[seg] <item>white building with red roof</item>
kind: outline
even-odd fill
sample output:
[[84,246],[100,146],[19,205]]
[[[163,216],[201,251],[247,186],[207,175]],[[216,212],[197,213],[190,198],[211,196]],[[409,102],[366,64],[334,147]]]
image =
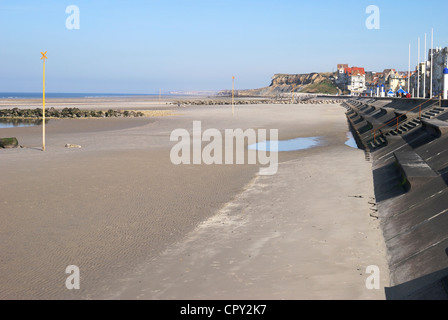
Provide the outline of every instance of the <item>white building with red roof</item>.
[[344,71],[344,77],[346,89],[347,90],[349,91],[351,95],[358,95],[362,94],[366,92],[366,73],[364,68],[358,67],[353,67],[349,68],[345,68]]

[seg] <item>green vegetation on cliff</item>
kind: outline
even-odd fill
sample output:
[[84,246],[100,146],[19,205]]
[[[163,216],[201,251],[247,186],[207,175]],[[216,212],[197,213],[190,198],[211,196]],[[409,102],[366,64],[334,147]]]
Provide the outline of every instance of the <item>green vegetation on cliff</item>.
[[318,83],[313,83],[306,86],[302,89],[301,88],[300,92],[307,93],[314,93],[331,94],[333,95],[338,93],[338,89],[337,88],[331,80],[327,79],[325,79]]
[[[302,93],[326,94],[330,94],[334,95],[339,93],[337,86],[333,83],[334,77],[334,73],[326,72],[320,73],[312,72],[314,73],[302,74],[275,74],[272,78],[271,84],[267,87],[256,89],[238,90],[236,94],[240,97],[272,97],[284,94],[290,94],[292,91]],[[217,95],[227,96],[231,96],[231,91],[227,90],[223,90]]]

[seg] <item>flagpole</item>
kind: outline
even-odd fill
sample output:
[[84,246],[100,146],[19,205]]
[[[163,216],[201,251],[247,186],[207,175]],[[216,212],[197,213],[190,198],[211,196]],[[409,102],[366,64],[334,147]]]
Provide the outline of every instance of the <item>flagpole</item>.
[[417,76],[417,98],[420,98],[420,36],[418,39],[418,53]]
[[411,80],[410,75],[411,71],[410,67],[411,63],[411,44],[409,44],[409,56],[408,73],[408,93],[410,93],[410,82]]
[[45,60],[44,58],[43,65],[43,151],[45,151]]
[[427,59],[427,55],[426,51],[427,47],[426,48],[427,40],[427,35],[425,32],[425,40],[424,51],[425,57],[424,62],[425,60],[424,67],[424,75],[423,80],[424,78],[423,87],[423,98],[426,98],[426,77]]
[[430,84],[430,98],[434,97],[433,96],[433,29],[432,27],[431,38],[431,67]]

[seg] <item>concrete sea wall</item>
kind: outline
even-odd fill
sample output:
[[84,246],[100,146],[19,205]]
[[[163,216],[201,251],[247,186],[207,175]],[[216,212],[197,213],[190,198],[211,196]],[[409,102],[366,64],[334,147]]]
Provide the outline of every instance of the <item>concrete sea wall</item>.
[[347,117],[358,144],[371,157],[376,199],[383,233],[387,248],[391,283],[386,292],[387,299],[448,299],[448,101],[436,99],[357,98],[348,100],[342,104],[347,110]]

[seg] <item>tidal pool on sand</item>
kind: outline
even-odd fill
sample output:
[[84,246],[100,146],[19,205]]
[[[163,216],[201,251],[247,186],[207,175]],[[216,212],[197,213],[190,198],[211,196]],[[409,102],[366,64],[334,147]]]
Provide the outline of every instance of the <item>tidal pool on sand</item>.
[[[0,129],[3,128],[24,127],[37,126],[42,125],[43,120],[41,119],[0,119]],[[46,120],[46,124],[47,124],[49,120]]]
[[347,134],[347,139],[349,139],[345,142],[345,146],[346,145],[353,148],[358,149],[358,147],[354,137],[352,133],[352,132],[349,131]]
[[278,148],[275,147],[274,143],[271,151],[271,141],[266,141],[250,145],[249,145],[248,149],[251,150],[265,151],[282,152],[295,151],[307,149],[318,146],[320,143],[321,137],[309,137],[305,138],[298,138],[287,140],[277,141]]

